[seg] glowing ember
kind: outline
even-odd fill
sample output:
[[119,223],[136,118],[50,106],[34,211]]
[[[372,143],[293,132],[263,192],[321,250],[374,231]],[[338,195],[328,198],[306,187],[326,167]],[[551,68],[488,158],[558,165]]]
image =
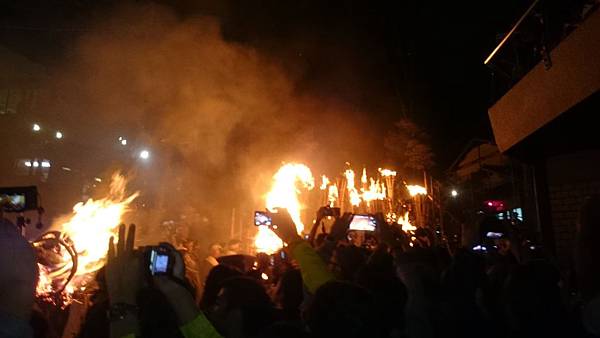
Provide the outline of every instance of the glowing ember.
[[[296,227],[298,233],[301,234],[304,229],[304,225],[300,217],[301,205],[298,196],[301,187],[311,191],[314,187],[314,178],[310,169],[306,166],[302,164],[289,163],[281,167],[273,177],[273,185],[271,191],[266,194],[266,208],[273,212],[278,208],[283,208],[287,209]],[[258,232],[255,238],[255,246],[259,252],[273,253],[282,247],[282,241],[268,228],[259,227]]]
[[408,210],[403,216],[398,217],[397,222],[400,226],[401,225],[403,231],[407,232],[414,231],[418,228],[416,227],[410,223]]
[[[50,250],[53,254],[51,264],[38,264],[40,269],[40,276],[37,288],[38,296],[44,298],[48,298],[54,293],[62,292],[64,301],[69,303],[74,292],[85,288],[86,283],[93,278],[93,273],[104,266],[107,252],[107,244],[110,237],[117,234],[119,225],[122,221],[122,215],[128,211],[128,205],[138,196],[137,192],[127,197],[125,191],[127,181],[123,176],[117,173],[112,176],[109,196],[99,200],[89,199],[86,203],[81,202],[75,205],[71,215],[64,216],[55,221],[52,227],[59,235],[55,242],[62,242],[67,244],[77,255],[76,268],[73,278],[65,285],[67,277],[74,265],[74,261],[65,246],[54,245]],[[46,245],[35,243],[38,250],[48,249],[46,244],[54,242],[45,241]]]
[[417,185],[406,185],[407,190],[408,189],[410,196],[415,197],[413,196],[422,195],[427,195],[427,190],[425,187]]

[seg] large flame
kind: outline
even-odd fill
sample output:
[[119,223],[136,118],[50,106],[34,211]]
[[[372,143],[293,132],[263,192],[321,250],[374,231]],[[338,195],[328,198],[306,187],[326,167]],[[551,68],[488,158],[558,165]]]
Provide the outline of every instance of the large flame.
[[[304,225],[300,216],[302,206],[298,198],[300,191],[300,187],[311,191],[314,187],[314,178],[310,169],[304,164],[289,163],[281,167],[273,177],[273,186],[266,196],[266,208],[273,212],[278,208],[285,208],[289,213],[294,223],[299,234],[303,233]],[[259,252],[272,253],[278,250],[282,247],[282,242],[271,230],[266,227],[260,226],[255,239],[255,246]]]
[[124,213],[128,212],[128,205],[140,194],[137,192],[127,197],[125,190],[127,181],[121,174],[115,173],[112,177],[109,195],[103,199],[97,200],[90,199],[76,204],[71,215],[63,216],[53,223],[53,229],[60,233],[60,241],[70,244],[77,257],[76,271],[73,277],[67,285],[61,284],[61,279],[65,280],[68,273],[74,267],[74,262],[67,250],[57,245],[53,249],[55,254],[53,265],[39,264],[40,276],[37,288],[38,296],[45,298],[63,289],[64,299],[70,301],[72,294],[76,291],[85,289],[86,284],[96,271],[104,266],[107,252],[107,245],[110,237],[116,235]]

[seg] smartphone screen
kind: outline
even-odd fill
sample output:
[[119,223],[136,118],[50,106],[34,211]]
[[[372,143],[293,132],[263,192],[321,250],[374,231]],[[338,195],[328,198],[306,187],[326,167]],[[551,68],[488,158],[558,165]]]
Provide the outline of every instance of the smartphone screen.
[[156,249],[152,249],[150,256],[150,270],[152,275],[160,274],[164,274],[168,272],[169,259],[169,255],[159,252]]
[[262,225],[267,226],[271,226],[272,224],[272,220],[270,216],[265,212],[257,211],[255,211],[254,222],[255,226],[260,226]]
[[0,197],[0,204],[5,211],[20,211],[25,209],[26,203],[26,198],[25,194],[2,194]]
[[375,217],[368,215],[358,215],[358,214],[353,216],[352,220],[349,226],[349,230],[357,230],[370,231],[374,231],[376,227],[376,222]]

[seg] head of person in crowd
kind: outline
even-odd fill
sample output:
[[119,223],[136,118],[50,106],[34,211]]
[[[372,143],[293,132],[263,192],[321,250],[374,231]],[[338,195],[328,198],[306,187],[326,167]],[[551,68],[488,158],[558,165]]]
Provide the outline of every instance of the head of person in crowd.
[[398,333],[402,331],[404,327],[403,311],[407,301],[408,294],[405,286],[396,276],[393,261],[393,257],[387,252],[383,246],[380,246],[371,256],[365,266],[358,272],[356,280],[357,284],[367,289],[373,296],[377,315],[380,319],[382,327],[386,333]]
[[217,265],[211,269],[206,278],[204,285],[203,293],[200,300],[199,305],[200,309],[204,311],[209,311],[213,307],[215,303],[223,282],[228,279],[243,275],[239,271],[230,267],[223,265]]
[[432,246],[432,242],[428,232],[425,228],[420,227],[416,229],[415,234],[416,239],[415,242],[415,246],[422,248],[428,248]]
[[318,288],[312,301],[304,314],[305,321],[312,335],[318,338],[341,337],[349,338],[370,337],[380,337],[384,336],[383,328],[380,322],[373,297],[368,290],[355,284],[341,281],[331,281]]
[[303,282],[300,270],[292,268],[285,271],[278,282],[275,296],[277,305],[281,308],[286,319],[291,320],[295,320],[300,319],[300,308],[304,298]]
[[516,265],[511,271],[506,281],[504,302],[507,310],[509,325],[513,331],[522,336],[559,337],[569,336],[565,331],[566,315],[561,298],[560,279],[560,272],[548,262],[542,261],[533,261],[524,264]]
[[241,251],[241,241],[237,239],[230,239],[227,245],[227,249],[225,255],[235,255],[240,253]]
[[35,298],[35,292],[38,275],[37,261],[35,252],[30,244],[20,233],[17,227],[8,220],[0,217],[0,336],[7,337],[27,336],[31,330],[28,324]]
[[264,287],[255,279],[247,277],[234,277],[223,282],[218,294],[216,301],[211,310],[210,317],[217,330],[226,337],[256,337],[264,329],[277,320],[275,309],[271,300]]
[[209,246],[208,255],[208,256],[212,257],[217,258],[221,256],[223,252],[223,249],[221,245],[217,243],[214,243]]
[[368,250],[354,245],[338,245],[335,250],[333,255],[331,264],[333,269],[341,279],[353,281],[358,271],[365,265],[368,258]]
[[473,298],[478,290],[484,288],[486,284],[485,260],[480,256],[466,249],[458,249],[452,262],[442,275],[442,284],[447,294],[458,297],[468,297]]

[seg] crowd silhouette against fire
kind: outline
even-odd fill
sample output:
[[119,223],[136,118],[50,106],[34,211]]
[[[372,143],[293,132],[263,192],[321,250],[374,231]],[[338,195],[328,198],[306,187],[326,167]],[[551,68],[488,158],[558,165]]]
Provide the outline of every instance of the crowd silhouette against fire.
[[[561,272],[541,250],[534,250],[506,236],[497,239],[488,250],[474,250],[470,247],[450,250],[436,240],[428,230],[421,228],[409,236],[378,216],[376,230],[349,237],[350,214],[338,215],[328,232],[306,238],[300,237],[288,213],[283,209],[272,215],[273,230],[287,246],[273,255],[260,254],[253,256],[240,254],[240,241],[210,245],[204,257],[198,257],[196,249],[163,243],[151,248],[134,248],[136,225],[120,226],[118,237],[108,242],[108,262],[96,275],[97,285],[77,332],[77,337],[208,337],[256,338],[287,337],[398,337],[417,338],[450,337],[592,337],[600,334],[600,249],[597,243],[600,233],[600,197],[591,197],[582,208],[578,224],[572,272]],[[35,292],[37,277],[36,255],[31,246],[8,220],[3,219],[0,228],[0,337],[56,337],[51,320],[36,303]],[[169,260],[162,266],[147,255],[157,250]],[[326,214],[322,208],[317,214],[317,221]]]

